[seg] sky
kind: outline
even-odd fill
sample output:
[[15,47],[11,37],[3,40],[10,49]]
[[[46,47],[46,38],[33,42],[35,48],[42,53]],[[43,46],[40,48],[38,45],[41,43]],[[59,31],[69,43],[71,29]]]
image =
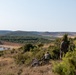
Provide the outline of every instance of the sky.
[[54,32],[58,31],[56,32],[65,31],[76,32],[76,0],[0,0],[0,30],[10,30],[17,31],[15,30],[30,31],[47,31]]

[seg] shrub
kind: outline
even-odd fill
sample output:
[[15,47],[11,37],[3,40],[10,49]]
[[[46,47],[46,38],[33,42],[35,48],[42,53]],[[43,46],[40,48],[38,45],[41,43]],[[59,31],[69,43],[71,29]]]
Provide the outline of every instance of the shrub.
[[27,65],[31,63],[33,57],[33,53],[31,52],[27,52],[23,54],[19,53],[15,56],[14,55],[15,61],[16,63],[22,65],[20,64],[24,64]]
[[52,59],[59,59],[60,53],[60,52],[59,48],[55,47],[53,49],[49,49],[51,56]]
[[23,47],[24,52],[31,51],[29,50],[34,48],[35,47],[31,44],[27,44],[23,46]]
[[61,39],[57,38],[54,42],[54,46],[50,46],[49,48],[50,50],[52,60],[53,59],[59,59],[60,55],[60,45]]
[[59,74],[60,75],[75,75],[76,65],[76,51],[70,51],[72,52],[67,52],[67,53],[63,59],[63,61],[54,65],[53,70],[54,72]]
[[45,51],[41,50],[40,51],[36,53],[35,57],[40,60],[43,56],[44,53],[45,55]]
[[0,51],[0,57],[4,54],[3,51]]
[[17,54],[15,57],[14,55],[15,61],[18,65],[19,64],[24,64],[26,59],[23,54],[19,54],[21,53]]
[[40,43],[39,42],[38,47],[43,47],[43,45],[44,44]]

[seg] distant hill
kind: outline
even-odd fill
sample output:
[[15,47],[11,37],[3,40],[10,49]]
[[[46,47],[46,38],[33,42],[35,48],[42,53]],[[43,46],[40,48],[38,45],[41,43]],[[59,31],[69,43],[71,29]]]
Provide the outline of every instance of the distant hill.
[[39,35],[35,33],[37,32],[33,32],[23,31],[15,31],[11,32],[5,35],[16,36],[36,36]]
[[76,36],[76,32],[44,32],[39,35],[45,36],[49,36],[56,37],[63,36],[64,34],[68,34],[70,36]]
[[5,35],[11,33],[13,31],[5,30],[0,30],[0,35]]
[[76,32],[43,32],[31,31],[12,31],[4,30],[0,30],[0,35],[4,35],[7,36],[5,35],[10,36],[38,36],[36,37],[40,36],[38,37],[43,36],[56,37],[61,36],[65,34],[68,34],[70,36],[76,36]]

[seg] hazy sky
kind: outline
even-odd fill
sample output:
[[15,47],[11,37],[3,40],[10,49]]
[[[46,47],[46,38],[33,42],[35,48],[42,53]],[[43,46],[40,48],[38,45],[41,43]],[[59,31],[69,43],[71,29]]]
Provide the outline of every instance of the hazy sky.
[[76,33],[76,0],[0,0],[0,30],[17,30],[32,31],[75,31]]

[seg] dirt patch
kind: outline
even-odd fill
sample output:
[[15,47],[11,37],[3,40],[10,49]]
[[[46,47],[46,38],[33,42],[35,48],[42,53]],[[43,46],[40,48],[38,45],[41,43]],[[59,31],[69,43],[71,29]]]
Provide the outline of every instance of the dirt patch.
[[1,43],[0,47],[5,48],[9,48],[7,49],[11,48],[10,49],[16,48],[15,49],[22,47],[20,46],[23,46],[23,44],[17,43],[8,42],[4,41],[1,41],[2,45]]
[[15,48],[13,49],[17,49],[21,47],[22,46],[18,46],[14,45],[15,46],[7,45],[0,45],[0,47],[5,48],[6,48],[10,49],[8,48],[12,49]]
[[2,45],[6,45],[15,46],[20,46],[24,44],[16,43],[9,42],[3,41],[1,41]]

